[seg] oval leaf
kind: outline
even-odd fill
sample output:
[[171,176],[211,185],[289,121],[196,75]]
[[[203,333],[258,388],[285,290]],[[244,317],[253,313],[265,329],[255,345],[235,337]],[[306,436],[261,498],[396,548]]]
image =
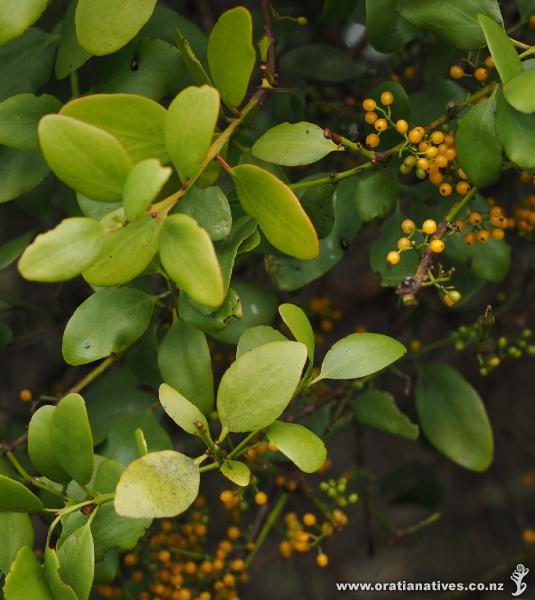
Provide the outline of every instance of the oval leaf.
[[240,356],[227,370],[223,376],[218,390],[217,407],[222,425],[230,431],[237,432],[253,431],[265,427],[280,416],[290,401],[299,382],[307,354],[305,345],[297,342],[284,341],[264,344]]
[[85,364],[108,356],[113,352],[118,352],[142,336],[149,324],[153,311],[155,299],[151,296],[134,289],[126,288],[111,288],[97,291],[79,306],[67,324],[63,338],[62,350],[65,361],[69,364],[76,365]]
[[152,15],[157,0],[130,0],[126,2],[122,0],[78,0],[75,16],[76,30],[78,39],[82,47],[90,53],[96,56],[107,55],[115,52],[132,40]]
[[209,427],[205,416],[199,409],[181,394],[170,386],[164,383],[159,387],[159,397],[161,405],[172,420],[180,427],[189,434],[200,436],[200,430],[195,424],[199,422],[209,436]]
[[485,36],[486,41],[501,79],[505,83],[522,72],[522,64],[515,47],[503,27],[487,16],[480,14],[478,20]]
[[157,158],[164,164],[170,161],[164,141],[164,134],[166,111],[161,105],[148,98],[134,94],[118,93],[116,94],[100,94],[85,96],[72,101],[65,105],[61,110],[61,114],[78,120],[94,126],[107,132],[119,142],[134,163],[150,158]]
[[251,473],[249,468],[244,462],[233,460],[225,460],[220,468],[221,473],[228,479],[238,486],[247,487],[250,482]]
[[185,511],[193,502],[198,494],[200,479],[199,469],[196,463],[190,458],[180,453],[168,450],[149,454],[131,463],[122,475],[116,490],[115,503],[116,512],[120,515],[135,518],[152,518],[173,517]]
[[128,221],[133,221],[142,216],[150,205],[156,198],[171,175],[172,171],[170,167],[162,167],[158,159],[147,159],[136,164],[128,176],[125,184],[123,201],[125,217]]
[[401,358],[406,353],[406,348],[398,341],[385,335],[372,333],[354,333],[336,342],[327,353],[323,361],[320,374],[313,382],[323,379],[351,379],[363,377],[379,371]]
[[219,95],[216,89],[206,85],[201,87],[190,86],[179,93],[168,108],[165,129],[165,139],[167,148],[172,161],[183,181],[188,179],[195,175],[206,156],[212,141],[219,112]]
[[55,454],[51,438],[51,429],[52,417],[57,407],[50,405],[46,405],[40,407],[34,414],[30,421],[28,431],[28,453],[32,463],[38,472],[50,479],[57,482],[65,483],[69,482],[72,478],[61,466]]
[[0,47],[23,34],[35,21],[37,21],[46,8],[49,0],[4,0],[2,4],[2,19],[0,19]]
[[57,556],[56,551],[46,544],[45,551],[43,568],[45,577],[49,587],[53,594],[54,600],[78,600],[77,596],[72,587],[66,584],[62,579],[59,573],[60,566]]
[[23,546],[18,552],[16,558],[6,579],[3,590],[6,600],[54,600],[54,599],[46,583],[45,578],[38,560],[36,556],[28,546]]
[[183,395],[204,414],[208,414],[212,410],[214,401],[214,388],[211,357],[205,334],[201,331],[181,321],[176,321],[168,331],[158,350],[158,364],[163,380]]
[[7,512],[0,512],[0,538],[3,542],[0,546],[0,571],[7,575],[14,560],[20,548],[24,546],[33,547],[34,539],[34,530],[29,516],[25,513]]
[[492,431],[484,405],[475,389],[455,370],[444,364],[427,364],[420,371],[416,388],[416,406],[421,426],[427,438],[437,449],[454,462],[470,470],[485,471],[492,462],[494,446]]
[[104,238],[104,245],[97,259],[83,274],[84,279],[91,285],[98,286],[111,286],[127,283],[142,273],[152,261],[158,250],[160,226],[156,219],[147,216],[116,230],[109,231]]
[[506,83],[503,90],[505,97],[511,106],[523,113],[531,113],[535,112],[535,71],[531,69],[518,75]]
[[327,451],[324,443],[318,436],[306,428],[298,424],[275,421],[266,430],[266,435],[270,442],[274,443],[281,452],[297,465],[300,470],[307,473],[311,473],[320,469],[324,464],[327,457]]
[[98,222],[89,218],[74,217],[66,219],[59,224],[56,228],[38,236],[26,249],[19,260],[18,268],[23,277],[32,281],[50,282],[67,280],[79,274],[96,261],[104,245],[104,227]]
[[315,347],[315,341],[313,329],[308,318],[303,310],[294,304],[286,303],[279,306],[278,311],[282,319],[296,340],[304,344],[307,348],[308,359],[312,363],[314,359]]
[[61,578],[67,585],[71,586],[79,600],[88,600],[94,577],[94,565],[95,559],[93,539],[89,522],[83,526],[76,530],[64,540],[57,552],[57,557],[59,564],[59,574]]
[[498,92],[496,99],[496,132],[504,148],[507,157],[513,162],[519,166],[527,169],[535,167],[535,136],[531,135],[535,128],[535,115],[529,115],[515,110],[507,101],[502,93]]
[[356,214],[364,221],[371,221],[377,218],[386,216],[391,210],[397,201],[399,196],[399,181],[388,170],[382,170],[374,173],[360,175],[356,180],[355,190],[356,204]]
[[80,484],[85,484],[90,480],[93,473],[94,465],[93,440],[85,403],[82,397],[78,394],[69,394],[58,403],[52,415],[50,426],[50,439],[56,460],[67,473]]
[[222,100],[231,108],[236,107],[241,103],[245,96],[256,58],[256,54],[252,41],[252,19],[248,10],[243,7],[237,7],[227,11],[221,15],[213,28],[209,37],[207,53],[208,62],[213,80],[221,95]]
[[331,140],[326,137],[322,128],[312,123],[302,122],[292,124],[285,122],[274,127],[265,132],[254,144],[252,150],[253,155],[267,162],[288,166],[306,165],[316,162],[333,151],[343,150],[343,147],[339,147]]
[[214,308],[220,306],[224,300],[225,293],[220,266],[211,240],[207,232],[199,226],[195,220],[187,215],[181,214],[176,214],[169,217],[164,221],[160,237],[160,256],[162,264],[168,274],[186,294],[195,301]]
[[486,187],[497,180],[500,176],[502,164],[502,146],[496,134],[495,121],[496,102],[494,96],[470,108],[468,112],[460,119],[456,137],[457,158],[460,166],[466,173],[472,184],[482,187]]
[[132,166],[127,154],[116,138],[105,131],[72,118],[61,115],[47,115],[40,122],[38,130],[41,148],[47,162],[58,178],[77,191],[97,201],[113,202],[122,200],[122,192],[126,178]]
[[21,483],[4,475],[0,475],[0,511],[21,512],[34,512],[42,510],[44,507],[40,499]]
[[241,165],[231,169],[229,173],[233,180],[241,205],[248,214],[257,220],[264,234],[270,243],[282,252],[303,260],[311,260],[319,255],[319,241],[313,225],[292,190],[279,179],[269,172],[255,165]]
[[267,343],[281,341],[287,341],[287,338],[277,330],[269,326],[263,325],[259,325],[245,330],[240,337],[236,351],[236,357],[238,358],[246,352]]

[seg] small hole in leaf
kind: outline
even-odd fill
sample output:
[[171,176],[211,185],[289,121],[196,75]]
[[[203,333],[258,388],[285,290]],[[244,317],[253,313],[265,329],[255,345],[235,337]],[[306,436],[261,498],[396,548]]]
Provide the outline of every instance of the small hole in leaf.
[[130,69],[133,71],[138,71],[139,69],[139,63],[137,57],[134,57],[130,64]]

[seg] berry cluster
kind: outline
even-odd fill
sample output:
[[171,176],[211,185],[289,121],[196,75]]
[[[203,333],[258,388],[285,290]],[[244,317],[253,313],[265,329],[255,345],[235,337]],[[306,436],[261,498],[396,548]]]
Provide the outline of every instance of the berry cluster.
[[[415,223],[410,219],[405,219],[401,224],[401,230],[406,235],[398,239],[397,244],[398,249],[388,252],[386,259],[389,264],[394,265],[400,263],[400,254],[405,251],[413,249],[420,249],[427,247],[434,253],[438,254],[444,251],[445,247],[444,241],[438,237],[430,237],[436,234],[438,227],[436,222],[432,219],[428,219],[423,222],[420,229],[417,228]],[[420,244],[413,239],[416,233],[420,233],[424,235],[424,241]]]
[[495,63],[492,57],[488,56],[484,61],[483,64],[475,64],[469,59],[465,59],[465,61],[472,70],[471,74],[466,72],[462,65],[455,64],[450,67],[449,72],[450,77],[455,80],[459,80],[466,77],[473,77],[478,81],[483,82],[487,80],[492,69],[495,68]]
[[[464,238],[465,244],[472,245],[478,242],[485,243],[492,239],[499,240],[503,240],[505,236],[505,230],[510,226],[509,219],[505,216],[503,208],[494,204],[485,214],[479,211],[471,211],[466,220],[457,220],[454,224],[455,229],[460,232],[465,232]],[[489,199],[492,205],[494,199]],[[470,231],[465,230],[469,227]]]
[[320,488],[328,497],[332,501],[339,507],[345,507],[350,504],[355,504],[358,500],[358,495],[354,492],[347,494],[347,487],[348,479],[345,477],[340,477],[338,480],[332,479],[320,483]]
[[535,194],[530,194],[526,197],[525,197],[520,205],[515,205],[513,209],[514,219],[510,220],[509,228],[516,228],[519,233],[522,237],[531,237],[535,231]]
[[[388,91],[384,91],[380,97],[380,102],[385,108],[380,107],[375,100],[368,98],[363,101],[362,106],[365,112],[364,117],[365,122],[373,126],[377,133],[371,133],[366,138],[366,143],[369,148],[376,148],[380,143],[380,135],[390,127],[395,126],[392,120],[390,107],[394,102],[394,95]],[[406,121],[403,121],[405,127],[404,131],[406,132],[408,128]]]

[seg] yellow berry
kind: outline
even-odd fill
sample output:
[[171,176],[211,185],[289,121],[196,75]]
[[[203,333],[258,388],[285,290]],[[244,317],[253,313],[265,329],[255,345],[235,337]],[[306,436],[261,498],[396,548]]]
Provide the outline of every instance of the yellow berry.
[[403,237],[398,240],[397,245],[398,249],[401,250],[408,249],[412,247],[412,243],[408,238],[404,237]]
[[465,244],[469,245],[473,245],[476,241],[476,238],[474,233],[470,232],[471,233],[467,233],[464,238]]
[[306,526],[310,527],[316,524],[317,520],[315,515],[312,513],[306,513],[303,517],[303,522]]
[[419,159],[418,157],[417,163],[416,165],[418,169],[420,169],[424,171],[428,168],[430,164],[428,160],[426,158],[422,157],[420,157]]
[[415,222],[410,219],[405,219],[401,224],[401,230],[406,234],[410,234],[414,232],[416,228]]
[[495,63],[493,58],[491,57],[493,56],[488,56],[484,61],[485,66],[489,69],[491,69],[495,67]]
[[329,561],[328,557],[325,553],[321,553],[317,555],[316,560],[317,563],[320,567],[324,568],[328,565]]
[[377,147],[380,143],[380,139],[378,135],[374,133],[370,134],[366,137],[366,143],[368,147],[373,148]]
[[257,492],[255,495],[255,500],[256,504],[260,505],[264,505],[266,504],[268,500],[267,495],[263,492]]
[[439,186],[442,182],[444,177],[443,177],[442,173],[438,170],[438,171],[432,173],[429,177],[429,181],[434,185]]
[[380,100],[381,98],[381,103],[386,106],[392,105],[394,101],[394,97],[393,94],[389,91],[384,91],[381,95]]
[[455,228],[460,232],[464,231],[465,225],[464,221],[462,220],[456,220],[454,223]]
[[428,219],[424,221],[422,225],[422,229],[425,234],[431,235],[435,233],[437,229],[437,222],[432,219]]
[[374,123],[374,127],[376,131],[381,132],[385,131],[388,127],[388,123],[386,119],[382,118],[378,118]]
[[464,181],[459,181],[456,185],[456,192],[463,196],[467,194],[470,189],[470,185],[468,182],[463,180]]
[[487,79],[488,77],[488,73],[487,69],[483,67],[480,67],[476,69],[474,73],[474,77],[479,81],[483,81]]
[[445,247],[445,244],[442,239],[436,238],[430,242],[429,246],[430,250],[434,253],[439,253],[443,252]]
[[431,158],[435,158],[438,154],[439,153],[439,149],[435,146],[429,146],[426,151],[426,153],[427,157]]
[[440,131],[434,131],[431,135],[431,139],[432,143],[436,145],[440,145],[444,140],[444,134]]
[[363,109],[367,112],[371,112],[375,111],[376,105],[376,104],[375,100],[368,98],[363,101],[362,105]]
[[280,555],[284,558],[288,558],[292,555],[293,551],[291,544],[287,541],[282,541],[279,545],[279,551]]
[[505,234],[504,230],[500,228],[495,228],[497,229],[493,229],[492,234],[492,238],[499,241],[504,239],[505,235]]
[[169,561],[171,558],[171,553],[167,550],[160,550],[160,552],[158,554],[158,560],[161,562],[169,562]]
[[460,178],[466,180],[468,179],[468,177],[464,171],[460,168],[459,168],[457,172]]
[[447,197],[451,195],[453,190],[451,184],[447,183],[442,183],[439,188],[439,192],[442,196]]
[[488,230],[484,229],[483,229],[478,232],[477,237],[478,241],[481,243],[485,243],[491,238],[491,234]]
[[373,112],[366,112],[364,116],[366,123],[370,124],[374,124],[378,117],[377,113]]
[[400,256],[398,252],[394,251],[390,251],[387,255],[387,262],[392,265],[397,265],[400,261]]
[[450,76],[454,79],[459,79],[463,77],[464,75],[464,70],[461,66],[457,65],[452,65],[450,68],[449,72]]
[[396,123],[395,127],[398,132],[402,134],[406,133],[408,130],[408,126],[409,128],[407,121],[403,119],[399,119]]
[[469,223],[474,226],[481,224],[482,220],[482,215],[478,211],[474,211],[472,212],[471,212],[468,218]]
[[425,130],[421,127],[416,127],[411,130],[408,135],[410,142],[414,144],[418,144],[423,138],[425,134]]
[[22,402],[30,402],[32,399],[32,392],[28,389],[22,389],[19,394],[19,397]]

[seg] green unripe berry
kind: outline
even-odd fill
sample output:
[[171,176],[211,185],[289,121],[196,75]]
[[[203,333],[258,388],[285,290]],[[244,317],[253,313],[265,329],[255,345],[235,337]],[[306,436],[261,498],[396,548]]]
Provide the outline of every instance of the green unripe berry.
[[426,177],[427,176],[425,171],[421,169],[416,169],[416,171],[415,173],[417,178],[421,180],[424,180]]
[[301,16],[297,18],[297,24],[301,26],[306,26],[308,23],[308,21],[306,17]]

